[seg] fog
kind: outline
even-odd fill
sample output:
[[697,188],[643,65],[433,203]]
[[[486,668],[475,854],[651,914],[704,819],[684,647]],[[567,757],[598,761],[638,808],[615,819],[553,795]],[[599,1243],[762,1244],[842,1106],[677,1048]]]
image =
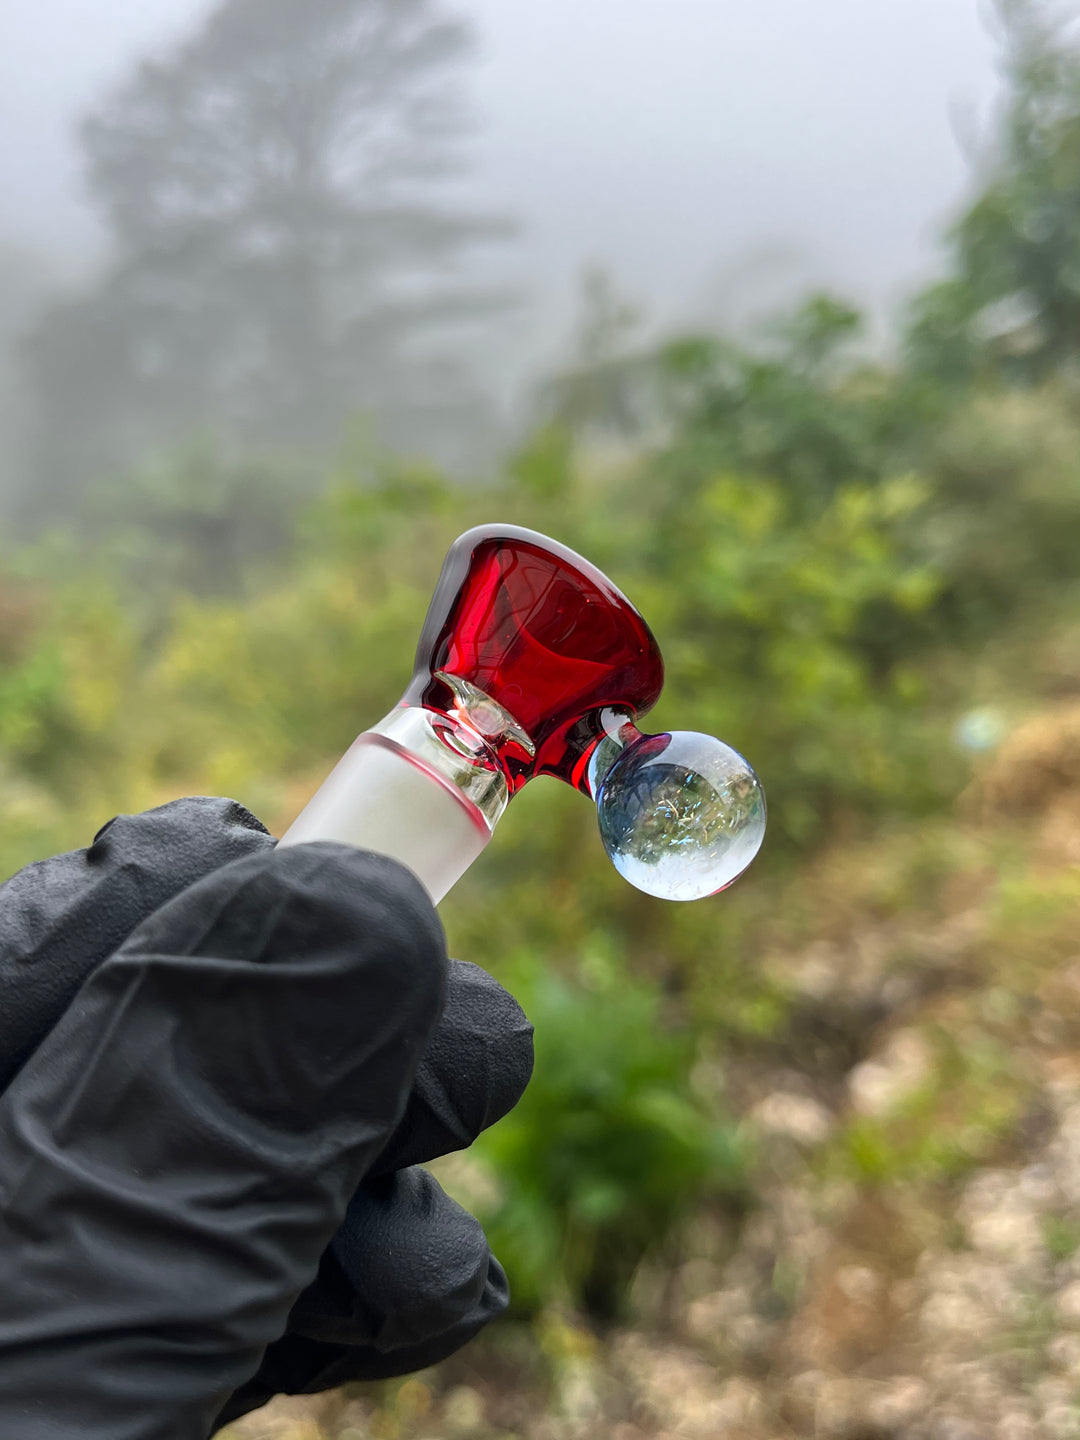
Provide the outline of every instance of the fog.
[[[542,6],[463,0],[447,8],[473,24],[476,48],[458,72],[476,126],[459,195],[480,208],[514,217],[520,227],[515,243],[462,261],[461,272],[512,291],[517,303],[474,341],[478,375],[505,409],[568,350],[582,266],[602,264],[658,331],[677,326],[742,326],[797,294],[818,286],[849,295],[879,320],[932,269],[943,224],[962,199],[996,93],[994,37],[977,0],[762,0],[751,7],[708,0],[546,0]],[[0,310],[4,344],[27,322],[47,277],[72,283],[107,263],[107,237],[88,201],[74,126],[148,56],[165,56],[213,11],[203,0],[43,0],[34,7],[6,0],[5,44],[0,55],[0,245],[18,254],[17,278]]]
[[[759,255],[796,257],[807,270],[874,300],[890,297],[925,270],[936,227],[964,190],[968,163],[956,133],[975,128],[996,91],[992,34],[976,0],[762,0],[751,7],[718,0],[550,0],[541,5],[515,5],[502,0],[463,0],[453,8],[475,21],[480,49],[469,78],[479,125],[475,188],[525,222],[521,261],[536,283],[554,292],[567,287],[583,260],[603,258],[634,291],[667,304],[690,302]],[[34,6],[6,0],[5,44],[0,55],[0,190],[6,234],[76,261],[101,238],[84,201],[72,133],[74,119],[138,59],[182,36],[210,7],[202,0],[44,0]]]

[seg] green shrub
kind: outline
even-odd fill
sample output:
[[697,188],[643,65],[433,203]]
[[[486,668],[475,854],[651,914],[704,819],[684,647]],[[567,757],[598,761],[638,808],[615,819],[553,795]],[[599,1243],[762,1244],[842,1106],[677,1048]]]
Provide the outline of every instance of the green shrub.
[[532,964],[530,978],[515,985],[536,1028],[536,1072],[523,1101],[477,1147],[480,1158],[495,1167],[502,1191],[501,1203],[487,1221],[494,1247],[512,1274],[516,1302],[527,1309],[558,1297],[605,1319],[621,1313],[635,1268],[707,1197],[741,1210],[750,1196],[748,1156],[737,1127],[710,1114],[691,1092],[694,1043],[688,1031],[665,1025],[659,992],[610,970],[590,985],[574,984]]

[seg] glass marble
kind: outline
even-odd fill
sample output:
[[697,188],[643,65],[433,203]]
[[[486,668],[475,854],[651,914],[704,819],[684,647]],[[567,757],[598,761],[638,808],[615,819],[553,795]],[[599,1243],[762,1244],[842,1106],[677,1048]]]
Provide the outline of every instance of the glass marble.
[[596,798],[600,832],[605,849],[620,874],[638,888],[658,898],[683,901],[699,899],[725,889],[748,867],[762,845],[767,822],[764,791],[753,769],[739,753],[719,740],[698,732],[675,732],[636,739],[617,757],[599,784]]

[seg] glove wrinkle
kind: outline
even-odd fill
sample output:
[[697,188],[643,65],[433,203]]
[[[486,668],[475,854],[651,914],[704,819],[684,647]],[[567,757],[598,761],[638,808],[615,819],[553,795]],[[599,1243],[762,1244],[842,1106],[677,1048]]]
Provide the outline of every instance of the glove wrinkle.
[[0,1435],[22,1440],[203,1440],[231,1392],[256,1370],[266,1346],[282,1334],[295,1297],[308,1285],[362,1178],[402,1116],[417,1064],[442,1009],[447,964],[441,926],[418,881],[394,862],[343,846],[322,844],[248,855],[195,883],[148,919],[96,970],[0,1101],[0,1172],[9,1191],[0,1212]]

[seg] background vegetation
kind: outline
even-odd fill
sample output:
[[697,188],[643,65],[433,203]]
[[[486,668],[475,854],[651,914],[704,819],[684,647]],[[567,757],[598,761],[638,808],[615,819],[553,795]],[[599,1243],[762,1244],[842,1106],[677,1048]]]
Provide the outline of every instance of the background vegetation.
[[[313,253],[297,227],[328,170],[303,146],[280,163],[295,189],[252,192],[207,220],[204,193],[148,190],[144,146],[186,168],[192,143],[217,151],[189,87],[222,87],[257,114],[268,88],[300,101],[342,33],[308,35],[300,68],[289,62],[288,5],[256,59],[231,38],[248,11],[235,0],[174,66],[146,72],[87,128],[91,167],[123,242],[102,292],[52,315],[28,351],[43,387],[44,483],[70,498],[76,524],[35,526],[5,553],[0,605],[0,868],[85,842],[108,816],[192,791],[236,795],[274,828],[287,824],[346,743],[399,697],[443,549],[467,525],[496,518],[548,532],[594,559],[634,598],[658,634],[670,675],[654,724],[710,730],[749,754],[770,793],[770,839],[753,869],[729,895],[693,906],[662,905],[629,889],[608,865],[581,797],[540,781],[515,800],[488,854],[442,907],[453,947],[514,987],[537,1026],[537,1077],[520,1107],[443,1178],[482,1213],[515,1285],[516,1319],[432,1376],[247,1421],[246,1435],[463,1434],[609,1435],[1062,1436],[1080,1433],[1080,959],[1080,57],[1069,35],[1031,7],[1002,7],[1011,90],[986,185],[950,232],[947,273],[913,301],[888,359],[871,359],[858,314],[838,297],[814,296],[755,342],[694,333],[635,350],[624,307],[601,275],[588,282],[580,362],[542,388],[534,426],[491,479],[453,479],[354,426],[313,483],[314,463],[379,343],[395,354],[410,315],[376,316],[395,233],[429,249],[464,243],[480,224],[372,200],[361,170],[318,193],[332,221]],[[153,334],[158,356],[133,393],[116,370],[69,425],[49,409],[70,382],[73,325],[93,349],[108,332],[131,366]],[[223,389],[185,349],[186,308],[135,304],[196,288],[222,328],[198,333],[235,379],[254,315],[267,327],[266,364]],[[399,34],[389,6],[375,6],[392,76],[426,77],[463,39],[451,25]],[[318,294],[336,294],[351,276],[349,323],[320,329]],[[407,157],[433,121],[419,100],[407,113]],[[248,245],[262,257],[261,288],[235,289]],[[311,300],[288,317],[262,306],[265,293]],[[134,437],[124,407],[161,429]],[[326,116],[310,112],[311,134],[338,136]],[[376,234],[361,276],[352,247]],[[214,406],[186,383],[195,373],[213,390]]]

